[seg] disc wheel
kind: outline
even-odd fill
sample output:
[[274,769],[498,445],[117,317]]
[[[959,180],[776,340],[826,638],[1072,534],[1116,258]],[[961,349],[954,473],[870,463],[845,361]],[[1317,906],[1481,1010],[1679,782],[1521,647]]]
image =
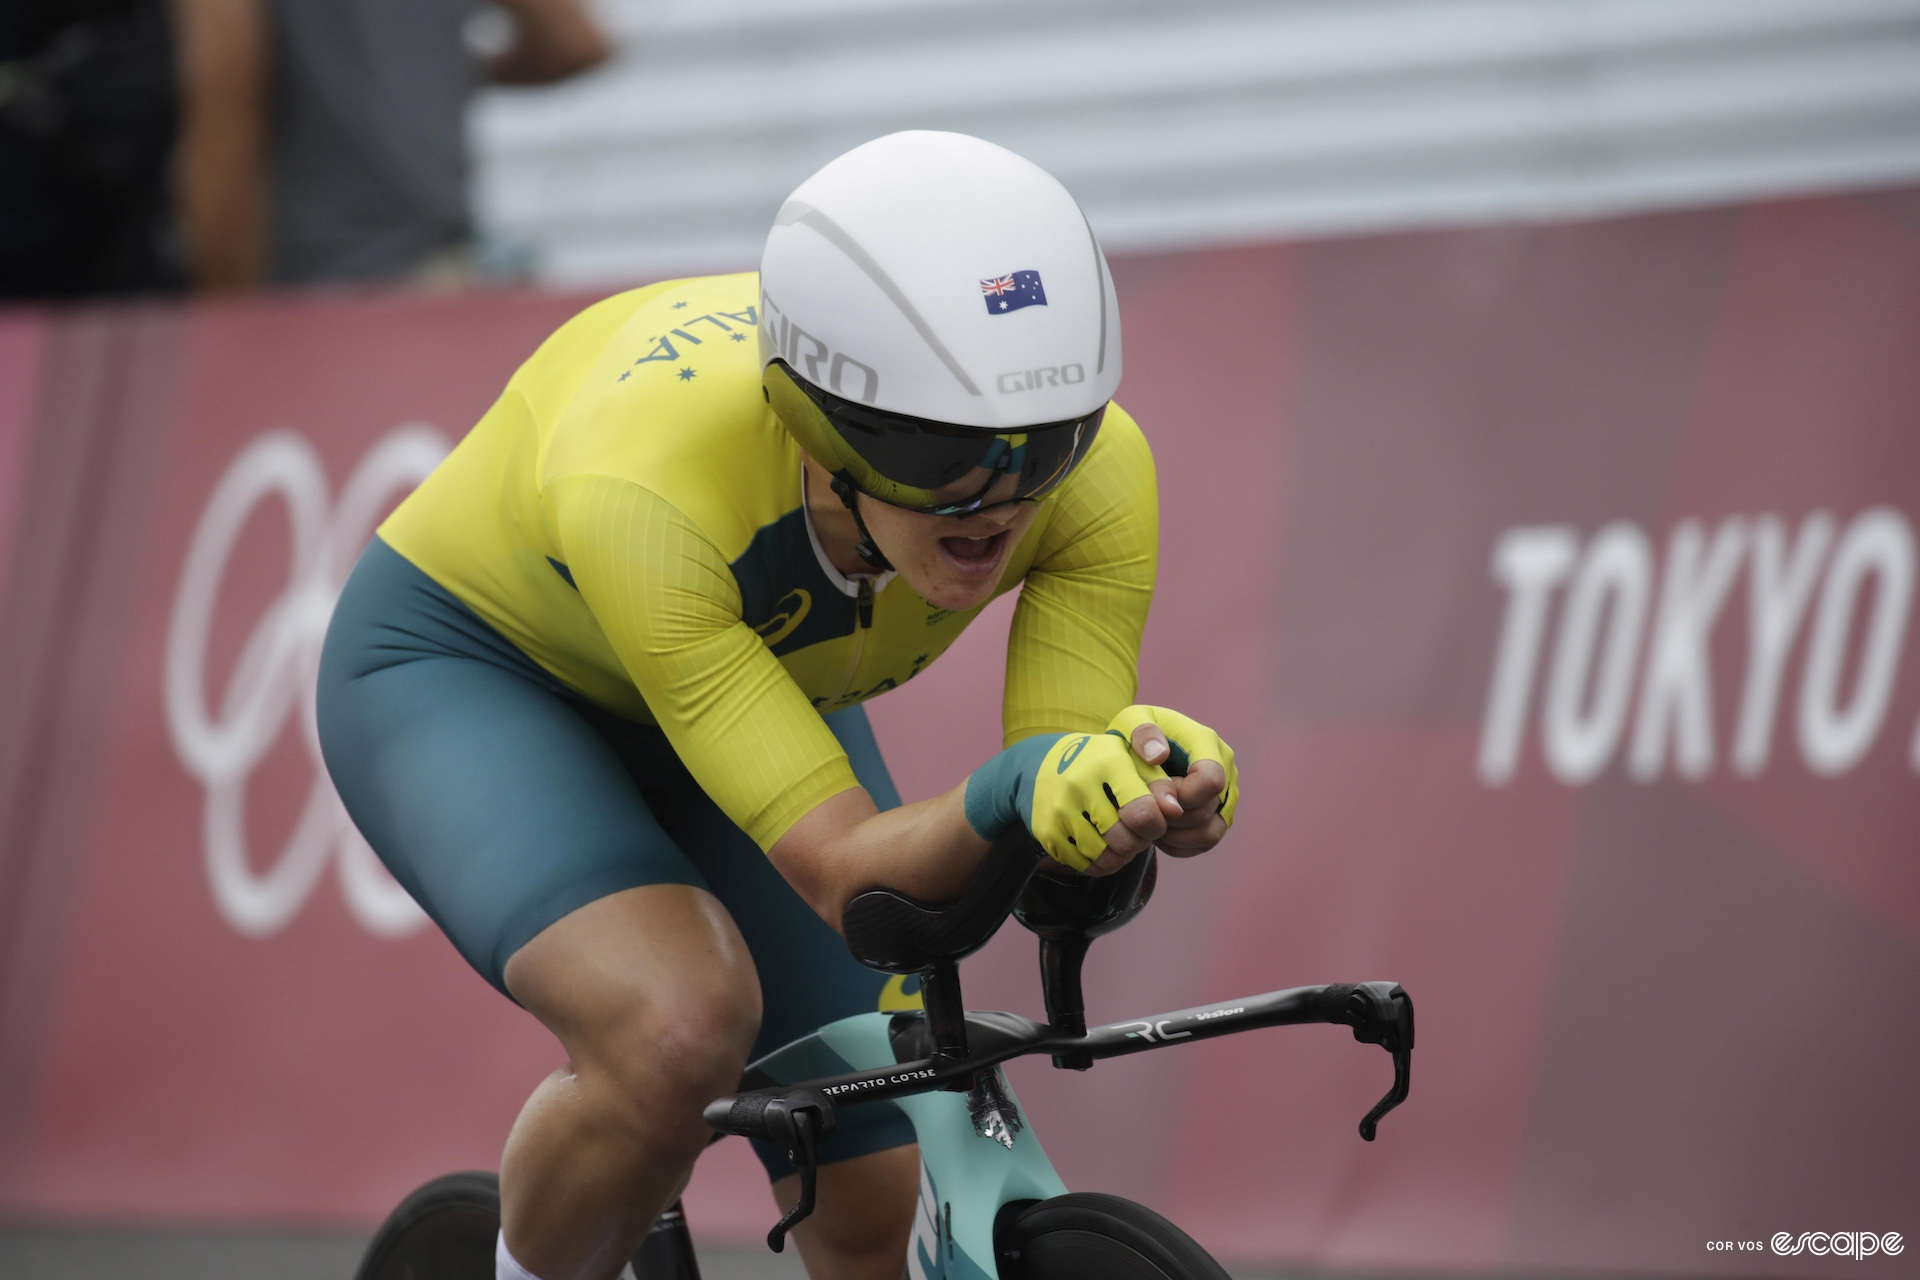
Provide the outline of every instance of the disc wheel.
[[1149,1209],[1119,1197],[1096,1193],[1072,1193],[1005,1211],[994,1236],[1001,1280],[1230,1280],[1226,1272],[1186,1233]]
[[415,1190],[392,1212],[373,1237],[356,1275],[356,1280],[492,1280],[495,1275],[495,1250],[501,1215],[498,1175],[490,1172],[461,1172],[438,1177]]

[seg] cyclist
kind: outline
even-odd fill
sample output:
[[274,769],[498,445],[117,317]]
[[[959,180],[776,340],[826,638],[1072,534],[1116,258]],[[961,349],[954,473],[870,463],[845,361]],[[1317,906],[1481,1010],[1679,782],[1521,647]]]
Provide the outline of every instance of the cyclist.
[[[778,213],[758,273],[669,281],[594,304],[546,340],[448,460],[382,525],[339,599],[321,663],[317,720],[328,766],[353,818],[380,856],[475,969],[557,1035],[568,1058],[525,1104],[503,1154],[500,1277],[612,1277],[682,1186],[707,1138],[701,1106],[733,1088],[748,1058],[851,1013],[901,1006],[901,987],[856,964],[833,931],[850,896],[881,883],[934,902],[958,896],[997,835],[1020,821],[1068,868],[1103,875],[1155,843],[1175,856],[1202,852],[1222,838],[1237,800],[1231,753],[1208,728],[1166,709],[1135,705],[1136,657],[1154,581],[1157,519],[1151,457],[1137,425],[1109,399],[1121,375],[1120,328],[1108,268],[1081,212],[1059,182],[1012,153],[965,135],[913,131],[856,147],[802,184]],[[1009,645],[1002,751],[941,797],[900,805],[859,703],[924,671],[993,597],[1023,585]],[[854,1108],[823,1151],[819,1210],[796,1237],[813,1276],[895,1278],[901,1272],[919,1173],[910,1125],[891,1104]],[[783,1208],[798,1191],[782,1153],[761,1150]]]

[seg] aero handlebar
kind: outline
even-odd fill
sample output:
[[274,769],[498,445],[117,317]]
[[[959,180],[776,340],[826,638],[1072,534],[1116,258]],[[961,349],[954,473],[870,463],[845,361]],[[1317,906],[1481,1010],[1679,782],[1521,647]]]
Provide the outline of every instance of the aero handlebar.
[[1392,1088],[1360,1123],[1361,1137],[1373,1141],[1378,1120],[1407,1097],[1414,1034],[1412,1001],[1398,984],[1377,982],[1301,987],[1097,1027],[1077,1036],[1015,1014],[970,1012],[967,1016],[969,1051],[963,1058],[939,1054],[930,1043],[926,1021],[916,1013],[895,1016],[895,1052],[905,1054],[895,1065],[721,1097],[704,1109],[708,1123],[722,1132],[792,1144],[791,1111],[818,1102],[837,1106],[966,1086],[977,1074],[1014,1058],[1036,1054],[1081,1053],[1099,1060],[1265,1027],[1328,1022],[1351,1027],[1358,1042],[1379,1044],[1394,1057],[1395,1076]]

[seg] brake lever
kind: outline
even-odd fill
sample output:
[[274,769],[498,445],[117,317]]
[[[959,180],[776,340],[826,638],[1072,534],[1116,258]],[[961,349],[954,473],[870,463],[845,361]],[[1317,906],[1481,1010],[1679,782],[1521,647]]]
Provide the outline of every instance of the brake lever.
[[1397,983],[1375,982],[1347,986],[1342,984],[1328,987],[1320,997],[1327,1020],[1350,1026],[1356,1042],[1382,1045],[1394,1058],[1394,1082],[1387,1094],[1370,1110],[1358,1125],[1362,1139],[1371,1142],[1376,1138],[1378,1120],[1406,1100],[1409,1095],[1411,1055],[1414,1044],[1414,1016],[1411,998]]
[[774,1253],[783,1252],[787,1234],[815,1210],[820,1146],[838,1128],[833,1102],[817,1091],[805,1089],[777,1095],[753,1094],[724,1097],[708,1105],[704,1117],[719,1132],[766,1139],[780,1145],[802,1179],[799,1200],[768,1233],[767,1244]]
[[769,1232],[767,1242],[771,1252],[782,1253],[787,1234],[814,1211],[816,1203],[819,1140],[825,1135],[819,1134],[818,1111],[809,1107],[794,1110],[784,1116],[792,1140],[786,1154],[798,1170],[801,1182],[800,1196],[796,1203]]
[[1358,1125],[1363,1140],[1371,1142],[1375,1139],[1378,1120],[1408,1098],[1411,1052],[1402,1048],[1393,1052],[1394,1072],[1394,1082],[1390,1090],[1367,1114]]

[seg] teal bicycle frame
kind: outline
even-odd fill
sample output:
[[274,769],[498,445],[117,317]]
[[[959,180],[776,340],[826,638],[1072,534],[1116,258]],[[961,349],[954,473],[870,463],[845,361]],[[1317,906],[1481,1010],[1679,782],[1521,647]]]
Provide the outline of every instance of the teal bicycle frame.
[[[908,1275],[914,1280],[993,1280],[998,1274],[992,1233],[1001,1207],[1011,1202],[1048,1199],[1067,1190],[1032,1130],[1008,1133],[1011,1141],[983,1138],[977,1131],[964,1092],[932,1091],[894,1096],[890,1100],[904,1110],[914,1126],[922,1161],[918,1204],[908,1256]],[[897,1066],[890,1036],[890,1014],[861,1014],[828,1025],[757,1062],[756,1068],[781,1084],[798,1086],[800,1074],[840,1076],[884,1072]],[[1017,1108],[1017,1101],[1000,1074],[1006,1098]]]

